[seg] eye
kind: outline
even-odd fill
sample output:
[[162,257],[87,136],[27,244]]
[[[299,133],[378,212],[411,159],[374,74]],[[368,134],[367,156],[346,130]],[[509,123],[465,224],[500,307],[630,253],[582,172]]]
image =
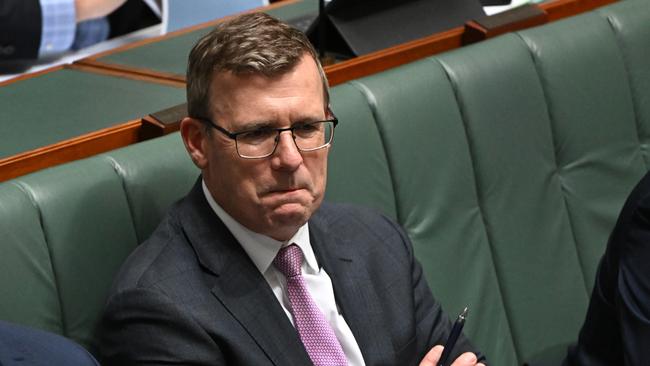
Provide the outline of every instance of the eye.
[[299,125],[295,127],[295,130],[308,132],[313,131],[317,131],[318,129],[318,123],[308,123],[310,124],[305,124]]
[[310,137],[312,136],[321,130],[322,124],[323,123],[317,122],[313,123],[310,123],[302,124],[294,126],[293,130],[295,135],[301,137]]
[[275,138],[276,132],[275,130],[268,128],[262,128],[254,130],[243,132],[237,135],[238,141],[249,144],[259,144]]

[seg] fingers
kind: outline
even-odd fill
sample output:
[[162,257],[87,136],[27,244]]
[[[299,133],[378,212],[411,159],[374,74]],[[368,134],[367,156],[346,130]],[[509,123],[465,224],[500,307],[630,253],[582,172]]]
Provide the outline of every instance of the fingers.
[[[443,351],[444,347],[440,345],[437,345],[430,350],[425,356],[422,360],[419,366],[437,366]],[[482,363],[477,363],[477,358],[475,354],[470,352],[467,352],[460,355],[450,366],[486,366]]]
[[462,354],[453,362],[451,366],[478,366],[477,363],[477,358],[475,354],[470,352],[467,352]]
[[438,362],[443,351],[444,346],[438,345],[434,347],[425,355],[419,366],[437,366],[437,362]]
[[108,15],[122,5],[127,0],[75,0],[76,22],[92,19]]

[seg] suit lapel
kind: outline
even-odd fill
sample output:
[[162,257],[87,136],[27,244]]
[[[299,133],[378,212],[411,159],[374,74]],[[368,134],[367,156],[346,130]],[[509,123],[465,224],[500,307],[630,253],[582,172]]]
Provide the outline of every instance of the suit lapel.
[[355,247],[355,243],[350,242],[329,231],[326,218],[317,212],[310,222],[310,238],[312,246],[320,264],[326,271],[332,280],[336,301],[361,350],[366,366],[397,364],[389,330],[383,321],[384,317],[381,310],[380,301],[375,291],[375,287],[367,269],[364,265],[363,253],[358,252]]
[[295,329],[287,318],[281,306],[265,280],[236,240],[207,203],[199,181],[188,196],[181,212],[181,220],[185,234],[195,251],[199,261],[205,269],[216,276],[211,291],[229,312],[247,331],[274,365],[307,365],[311,363]]

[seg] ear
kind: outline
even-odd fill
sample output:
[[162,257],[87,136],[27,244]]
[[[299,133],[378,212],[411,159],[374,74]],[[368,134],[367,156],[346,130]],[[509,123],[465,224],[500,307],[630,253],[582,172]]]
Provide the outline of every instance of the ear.
[[198,120],[186,116],[180,123],[180,132],[185,146],[193,162],[198,168],[203,169],[207,166],[208,161],[207,154],[207,148],[209,136],[205,130],[204,124]]

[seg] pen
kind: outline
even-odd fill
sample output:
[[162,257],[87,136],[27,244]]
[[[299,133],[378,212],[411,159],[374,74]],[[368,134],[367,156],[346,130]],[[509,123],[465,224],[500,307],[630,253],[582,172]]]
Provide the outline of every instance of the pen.
[[438,366],[448,366],[448,360],[460,334],[464,325],[465,319],[467,315],[468,311],[467,306],[463,311],[458,317],[453,326],[449,336],[444,347],[442,354],[438,363]]

